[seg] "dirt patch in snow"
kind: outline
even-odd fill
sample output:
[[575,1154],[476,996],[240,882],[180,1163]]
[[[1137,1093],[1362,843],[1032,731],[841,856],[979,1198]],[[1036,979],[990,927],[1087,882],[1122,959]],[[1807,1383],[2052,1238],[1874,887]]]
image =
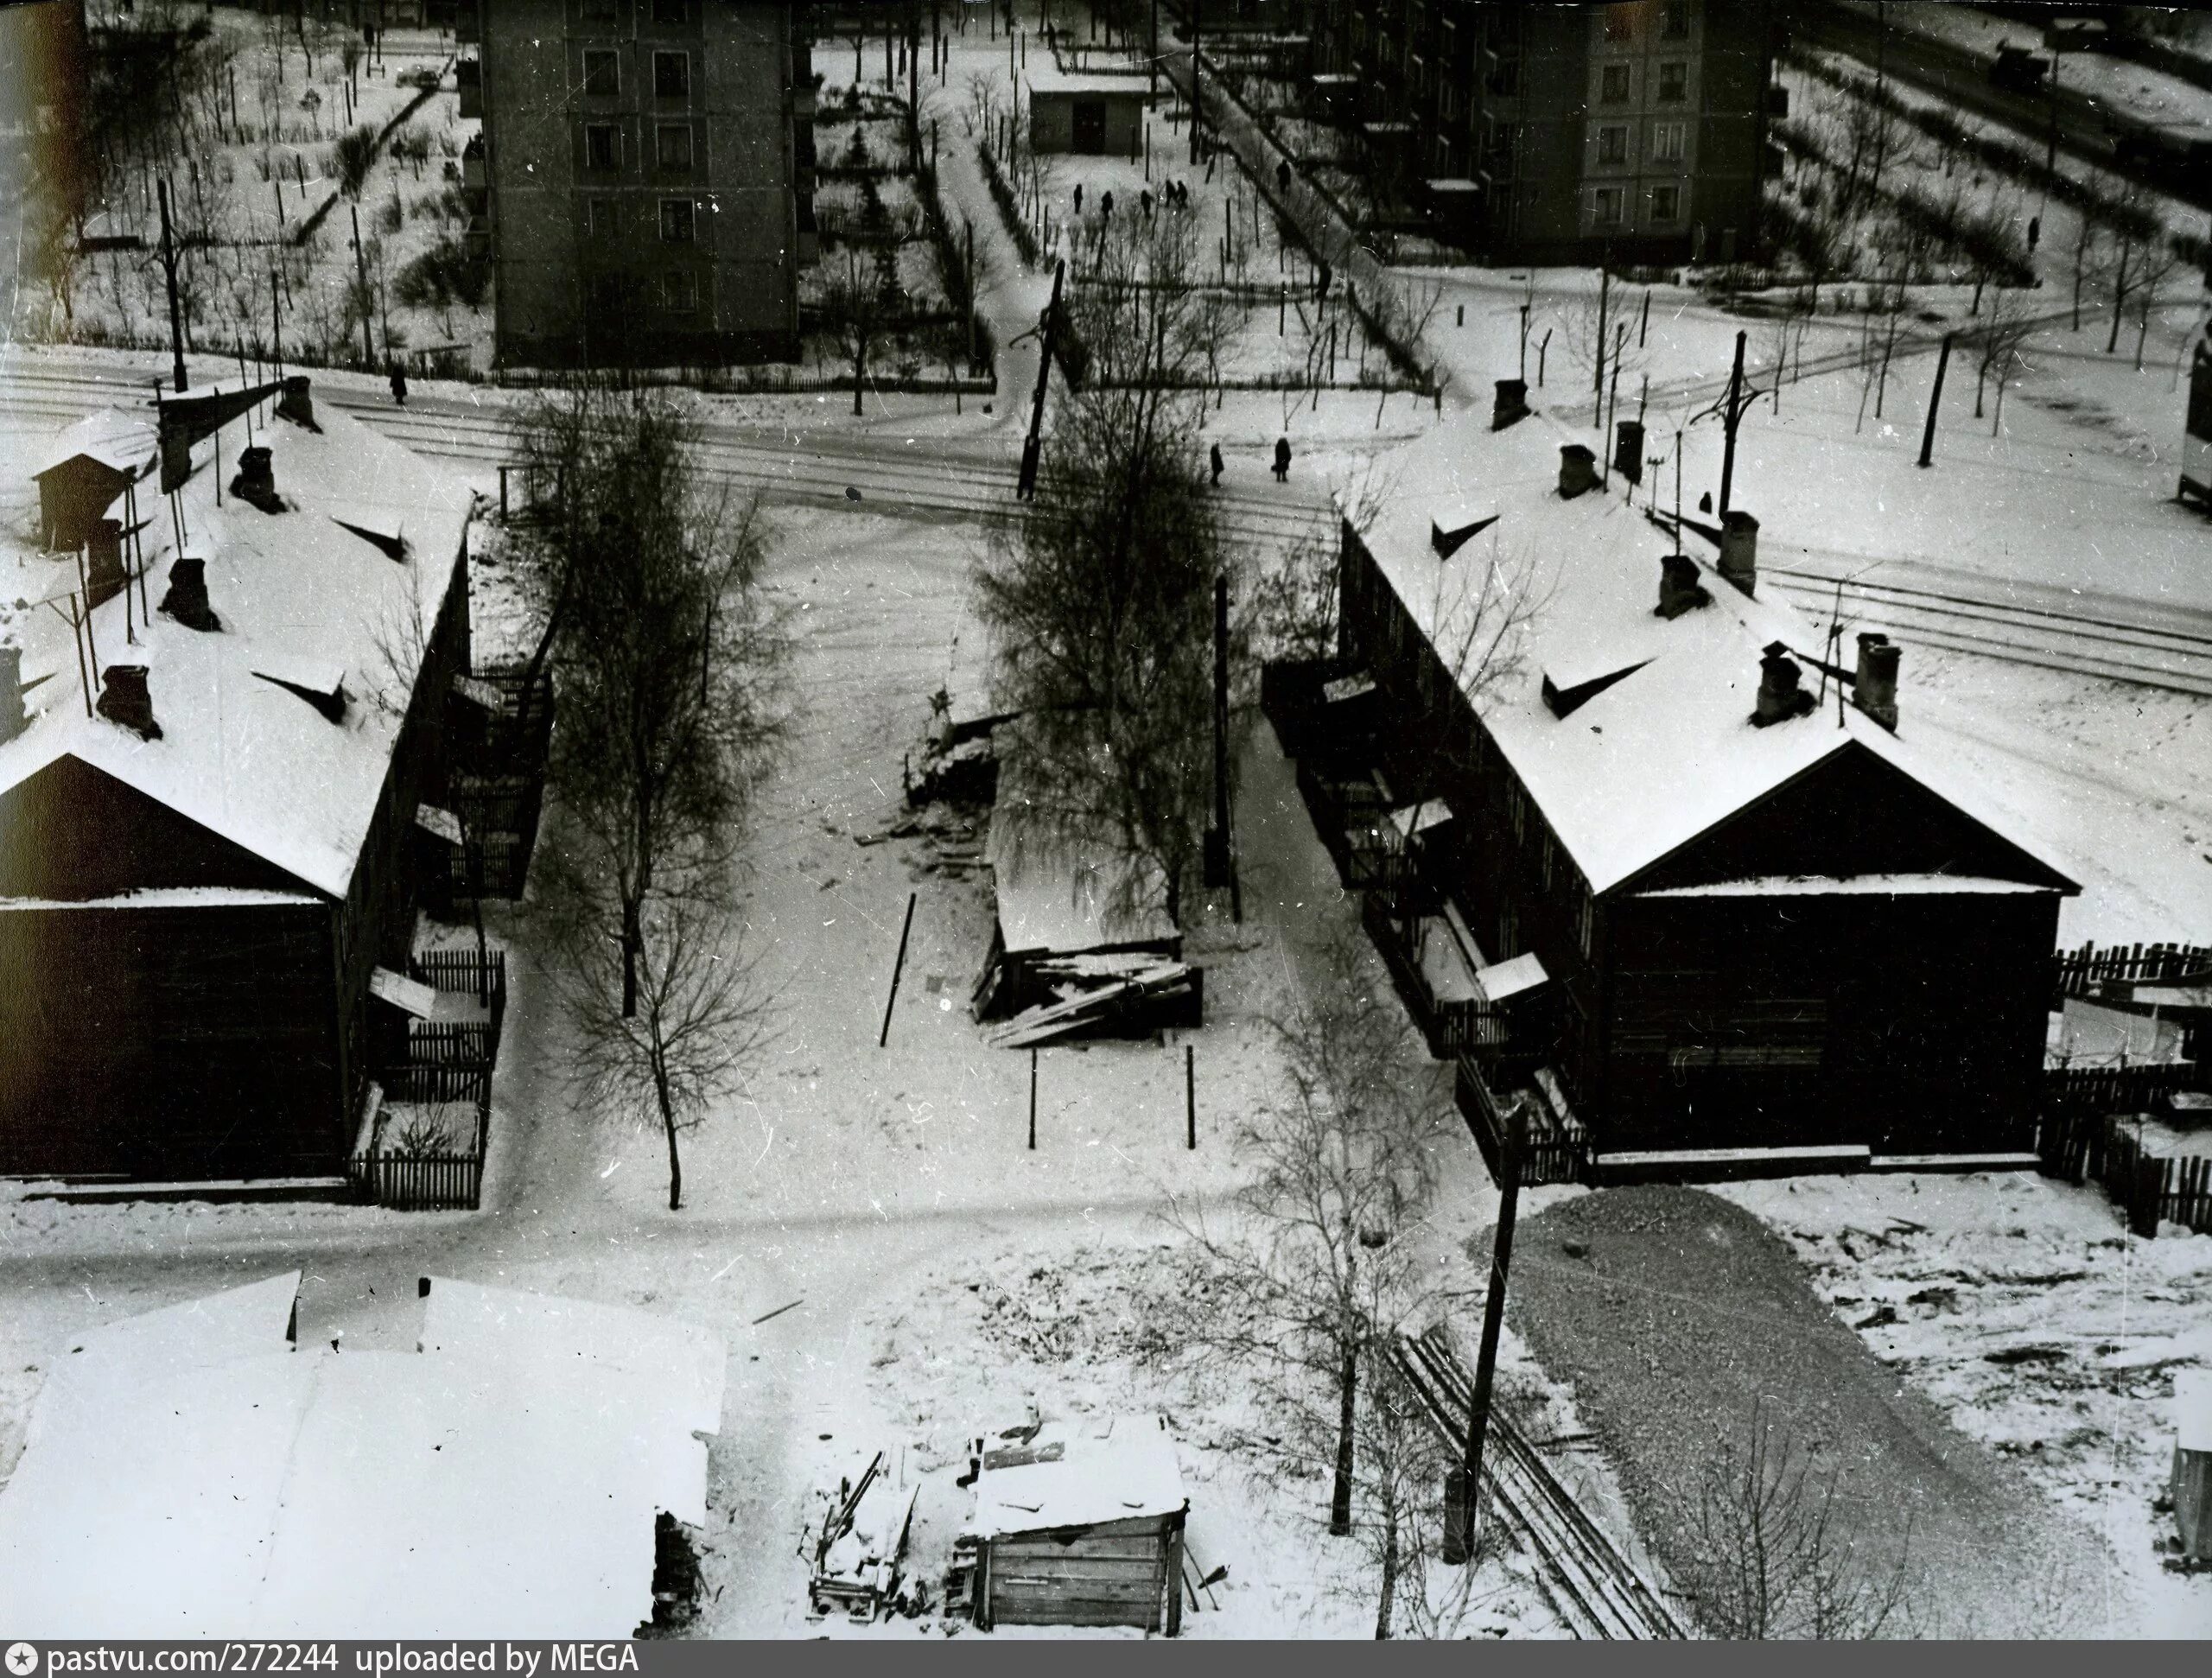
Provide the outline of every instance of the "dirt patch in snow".
[[1747,1438],[1757,1404],[1783,1427],[1817,1480],[1834,1477],[1833,1532],[1857,1547],[1869,1576],[1886,1577],[1903,1558],[1908,1600],[1892,1630],[1971,1634],[2082,1631],[2050,1622],[2054,1599],[2088,1608],[2113,1567],[2093,1537],[2039,1497],[1919,1395],[1907,1390],[1829,1312],[1783,1241],[1739,1207],[1700,1191],[1656,1186],[1605,1192],[1556,1205],[1527,1223],[1516,1252],[1510,1318],[1550,1376],[1572,1384],[1580,1409],[1619,1470],[1639,1526],[1671,1573],[1689,1573],[1688,1536],[1669,1511],[1675,1497],[1694,1491],[1706,1464]]

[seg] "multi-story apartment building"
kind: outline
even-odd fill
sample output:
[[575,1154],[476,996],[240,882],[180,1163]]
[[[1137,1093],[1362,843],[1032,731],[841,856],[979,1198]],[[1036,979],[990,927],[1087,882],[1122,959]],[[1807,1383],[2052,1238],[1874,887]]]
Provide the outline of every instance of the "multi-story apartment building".
[[499,365],[668,365],[797,359],[799,340],[798,273],[811,237],[813,81],[803,9],[783,0],[483,0],[477,25]]
[[1736,259],[1756,243],[1776,35],[1770,0],[1629,0],[1628,3],[1542,5],[1480,3],[1480,0],[1312,0],[1317,88],[1357,130],[1370,176],[1436,232],[1484,257],[1508,261]]

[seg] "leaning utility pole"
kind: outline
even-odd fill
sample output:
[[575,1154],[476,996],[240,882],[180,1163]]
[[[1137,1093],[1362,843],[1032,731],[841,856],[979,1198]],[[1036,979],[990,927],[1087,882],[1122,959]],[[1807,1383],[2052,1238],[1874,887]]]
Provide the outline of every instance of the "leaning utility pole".
[[358,288],[364,338],[365,370],[374,371],[374,357],[370,315],[370,294],[365,269],[365,254],[359,233],[357,206],[349,206],[353,232],[353,241],[356,257]]
[[1522,1156],[1526,1144],[1526,1102],[1516,1101],[1510,1118],[1500,1166],[1500,1205],[1494,1242],[1492,1269],[1488,1289],[1471,1397],[1464,1467],[1465,1493],[1460,1515],[1460,1547],[1471,1564],[1474,1556],[1483,1460],[1517,1208]]
[[181,394],[188,389],[181,334],[179,297],[176,278],[176,256],[171,227],[168,183],[165,178],[157,183],[161,232],[161,259],[164,269],[168,313],[172,340],[175,389]]
[[1192,123],[1190,162],[1194,168],[1199,162],[1200,63],[1198,7],[1195,3],[1188,8],[1190,52]]
[[1206,886],[1216,888],[1230,883],[1230,788],[1229,779],[1228,581],[1225,575],[1217,577],[1214,591],[1213,639],[1214,643],[1214,810],[1212,824],[1205,839],[1204,874]]
[[1744,405],[1741,400],[1747,332],[1740,329],[1736,336],[1734,357],[1724,419],[1724,461],[1717,512],[1724,518],[1730,509],[1738,428]]
[[1947,333],[1942,338],[1926,419],[1923,442],[1917,464],[1922,469],[1932,466],[1932,452],[1943,385],[1953,344],[1953,334]]
[[1054,348],[1054,339],[1059,315],[1065,264],[1064,258],[1056,261],[1052,291],[1039,328],[1040,363],[1033,398],[1031,426],[1023,448],[1016,492],[1018,499],[1030,500],[1034,497],[1041,447],[1041,424]]

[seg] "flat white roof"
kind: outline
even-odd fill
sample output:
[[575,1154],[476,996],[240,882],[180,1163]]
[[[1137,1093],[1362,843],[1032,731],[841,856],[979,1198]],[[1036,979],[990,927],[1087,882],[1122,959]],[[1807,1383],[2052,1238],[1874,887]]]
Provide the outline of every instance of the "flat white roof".
[[1073,73],[1046,67],[1025,73],[1032,96],[1109,97],[1147,100],[1151,98],[1149,78],[1143,73]]
[[2177,1371],[2175,1377],[2175,1413],[2179,1449],[2193,1452],[2212,1452],[2212,1370],[2192,1370]]
[[[1172,1515],[1189,1507],[1173,1444],[1162,1418],[1153,1416],[1106,1416],[1079,1421],[1046,1421],[1027,1440],[989,1440],[975,1489],[976,1506],[963,1531],[982,1538]],[[994,1454],[1012,1459],[1010,1466],[991,1467]]]
[[422,1353],[289,1348],[285,1335],[299,1279],[297,1272],[95,1332],[59,1349],[21,1463],[0,1498],[0,1622],[35,1637],[498,1637],[624,1638],[652,1615],[656,1514],[702,1517],[707,1453],[696,1426],[719,1427],[722,1351],[713,1337],[620,1308],[434,1281]]

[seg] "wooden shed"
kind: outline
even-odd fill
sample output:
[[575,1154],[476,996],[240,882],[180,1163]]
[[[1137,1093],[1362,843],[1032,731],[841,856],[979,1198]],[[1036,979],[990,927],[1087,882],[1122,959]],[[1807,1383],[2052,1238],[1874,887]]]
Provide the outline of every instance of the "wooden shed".
[[1181,1629],[1183,1536],[1188,1507],[1175,1451],[1163,1419],[1155,1415],[1046,1422],[1007,1435],[977,1455],[975,1509],[959,1542],[973,1550],[969,1598],[974,1624],[986,1631],[1001,1624],[1134,1627],[1173,1637]]
[[1151,97],[1147,79],[1131,74],[1079,74],[1040,68],[1029,73],[1031,129],[1034,148],[1039,152],[1135,157],[1142,149],[1144,112]]
[[67,551],[81,546],[123,492],[150,467],[155,454],[155,429],[147,418],[112,408],[92,415],[66,429],[49,447],[31,474],[39,486],[41,546],[49,550]]
[[2212,1371],[2196,1370],[2177,1374],[2175,1383],[2177,1438],[2171,1474],[2171,1491],[2183,1554],[2195,1561],[2212,1560]]

